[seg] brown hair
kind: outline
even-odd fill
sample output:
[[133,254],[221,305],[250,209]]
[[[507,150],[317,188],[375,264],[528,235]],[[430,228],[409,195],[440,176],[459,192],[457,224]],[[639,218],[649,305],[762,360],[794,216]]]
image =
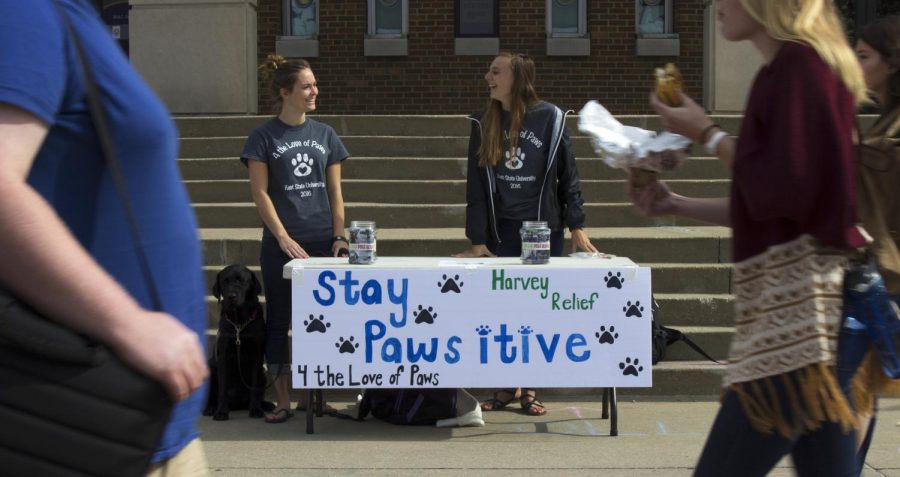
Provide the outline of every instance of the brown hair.
[[[511,119],[509,133],[511,152],[517,146],[519,130],[522,124],[526,110],[539,101],[534,87],[536,72],[534,61],[526,54],[502,52],[496,56],[509,58],[514,80],[511,89],[512,100],[510,106]],[[482,121],[482,139],[479,151],[479,167],[496,166],[503,154],[503,141],[501,119],[502,104],[496,100],[490,99],[483,114]]]
[[275,103],[276,107],[280,109],[282,101],[281,96],[281,90],[284,89],[290,92],[298,78],[298,74],[301,70],[310,69],[310,65],[305,59],[295,59],[287,60],[282,56],[273,54],[269,54],[266,59],[262,62],[258,68],[260,70],[264,84],[268,84]]
[[877,52],[889,66],[895,69],[888,82],[888,96],[885,100],[885,104],[881,105],[884,111],[887,112],[900,105],[900,15],[890,15],[881,18],[866,26],[861,32],[858,39],[863,41]]

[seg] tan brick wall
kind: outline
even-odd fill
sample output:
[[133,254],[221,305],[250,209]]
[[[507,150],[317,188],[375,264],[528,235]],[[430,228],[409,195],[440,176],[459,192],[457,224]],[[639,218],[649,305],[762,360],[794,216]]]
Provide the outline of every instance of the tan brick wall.
[[[327,114],[463,114],[481,109],[488,97],[483,78],[491,56],[454,56],[454,2],[450,0],[421,0],[409,1],[408,57],[363,57],[363,44],[367,17],[365,0],[322,0],[320,15],[319,57],[310,59],[320,87],[319,113]],[[500,49],[524,52],[535,58],[538,70],[537,91],[542,98],[566,108],[578,109],[589,99],[598,99],[616,114],[648,113],[647,96],[652,84],[652,68],[669,61],[675,61],[684,75],[686,93],[699,98],[702,93],[703,0],[679,0],[674,2],[674,29],[680,36],[682,54],[678,57],[636,57],[634,51],[634,0],[588,0],[588,29],[591,40],[591,55],[587,57],[547,57],[545,39],[545,0],[500,1]],[[280,34],[282,21],[281,0],[259,0],[258,25],[260,59],[273,50],[275,37]],[[260,112],[270,112],[272,103],[267,88],[260,84]]]

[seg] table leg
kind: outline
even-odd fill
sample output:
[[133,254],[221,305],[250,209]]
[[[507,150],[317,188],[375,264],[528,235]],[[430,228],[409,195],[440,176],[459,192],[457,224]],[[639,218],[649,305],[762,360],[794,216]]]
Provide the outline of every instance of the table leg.
[[323,399],[323,392],[321,389],[317,389],[316,392],[315,408],[316,410],[316,417],[322,417],[323,415],[324,400]]
[[609,395],[610,389],[604,387],[602,397],[602,410],[601,419],[609,419]]
[[610,424],[610,436],[618,436],[618,419],[617,404],[616,389],[614,386],[613,388],[609,388],[610,392],[611,421]]
[[307,391],[307,403],[305,411],[306,415],[306,434],[314,434],[314,419],[313,400],[314,390],[310,389]]

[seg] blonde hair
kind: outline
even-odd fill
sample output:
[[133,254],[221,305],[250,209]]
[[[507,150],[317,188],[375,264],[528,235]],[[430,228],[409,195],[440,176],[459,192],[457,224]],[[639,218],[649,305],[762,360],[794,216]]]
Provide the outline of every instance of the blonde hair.
[[[518,142],[518,133],[523,121],[527,109],[539,101],[534,85],[536,74],[535,62],[527,54],[500,52],[497,57],[509,58],[513,77],[513,83],[511,87],[511,99],[510,110],[511,116],[509,133],[510,151],[514,151]],[[482,118],[483,131],[481,144],[479,150],[479,167],[495,166],[499,162],[503,153],[503,143],[501,119],[502,104],[496,100],[490,99]]]
[[839,15],[832,0],[740,0],[748,14],[763,26],[768,34],[777,40],[808,43],[837,75],[842,82],[852,94],[858,103],[864,102],[867,97],[865,81],[857,58],[849,44]]

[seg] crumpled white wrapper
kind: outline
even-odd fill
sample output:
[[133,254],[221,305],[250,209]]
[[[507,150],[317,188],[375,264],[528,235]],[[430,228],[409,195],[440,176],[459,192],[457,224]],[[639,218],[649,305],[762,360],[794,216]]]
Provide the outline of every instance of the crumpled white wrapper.
[[609,111],[596,101],[588,101],[579,113],[578,129],[590,135],[594,151],[611,167],[624,169],[637,168],[659,172],[677,169],[688,155],[678,153],[690,145],[692,141],[686,137],[664,131],[660,133],[623,125],[613,117]]

